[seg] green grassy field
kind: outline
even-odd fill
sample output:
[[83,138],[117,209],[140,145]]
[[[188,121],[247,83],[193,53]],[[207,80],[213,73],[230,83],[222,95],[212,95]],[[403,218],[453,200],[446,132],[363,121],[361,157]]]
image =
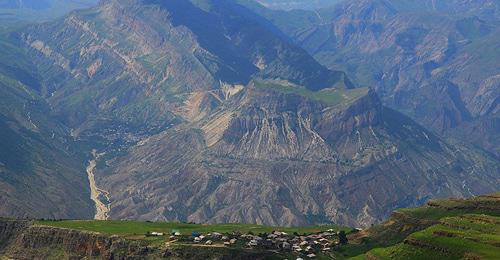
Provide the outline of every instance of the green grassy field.
[[370,88],[358,88],[352,89],[334,88],[330,88],[318,91],[312,91],[304,87],[295,86],[289,85],[285,85],[274,82],[264,81],[255,81],[255,85],[258,89],[262,89],[275,91],[280,92],[286,94],[293,94],[302,96],[308,98],[333,106],[351,102],[354,100],[367,94]]
[[329,229],[342,230],[348,232],[352,230],[351,228],[341,227],[334,225],[326,225],[306,227],[274,227],[257,225],[243,224],[218,224],[214,225],[194,224],[177,223],[167,222],[151,222],[129,221],[116,221],[112,220],[108,221],[80,220],[64,220],[60,221],[44,220],[42,221],[37,221],[36,224],[50,226],[73,229],[97,232],[105,234],[127,236],[141,236],[148,232],[162,232],[168,234],[175,232],[180,232],[184,235],[188,235],[194,232],[207,233],[211,232],[228,233],[234,232],[247,233],[251,232],[255,234],[262,233],[269,233],[275,230],[287,232],[291,234],[295,232],[305,234],[325,231]]

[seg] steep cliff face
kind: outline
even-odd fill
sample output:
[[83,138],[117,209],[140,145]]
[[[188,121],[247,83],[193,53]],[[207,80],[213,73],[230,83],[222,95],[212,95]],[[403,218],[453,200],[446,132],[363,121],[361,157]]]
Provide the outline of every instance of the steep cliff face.
[[182,125],[146,139],[128,150],[126,155],[107,160],[107,166],[99,170],[99,181],[111,194],[111,218],[124,218],[205,222],[245,222],[278,225],[301,225],[322,222],[366,226],[387,216],[391,208],[420,204],[430,196],[466,195],[470,192],[492,191],[499,185],[494,173],[497,169],[494,161],[478,160],[474,152],[458,152],[435,136],[399,113],[383,107],[374,92],[365,89],[347,90],[329,89],[318,92],[311,92],[298,86],[281,82],[262,82],[256,81],[204,119],[194,123]]
[[129,259],[151,257],[155,255],[160,256],[159,252],[149,248],[145,245],[138,242],[128,241],[115,236],[108,236],[95,233],[35,225],[31,221],[9,220],[0,220],[0,254],[9,258],[20,259],[62,259],[85,258],[118,259],[125,257]]

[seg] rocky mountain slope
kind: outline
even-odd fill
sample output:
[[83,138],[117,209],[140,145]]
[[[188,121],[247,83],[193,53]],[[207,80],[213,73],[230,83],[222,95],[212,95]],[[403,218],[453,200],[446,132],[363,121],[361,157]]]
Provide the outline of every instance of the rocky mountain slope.
[[498,53],[500,10],[499,1],[462,1],[456,0],[430,1],[355,0],[343,2],[332,8],[323,9],[316,12],[299,11],[287,12],[273,12],[251,5],[253,9],[267,17],[323,64],[331,68],[342,68],[359,84],[374,87],[385,104],[410,116],[426,127],[447,137],[452,136],[460,140],[468,140],[499,156],[499,148],[498,85]]
[[28,59],[23,51],[1,39],[0,62],[0,135],[0,187],[0,215],[4,216],[62,218],[90,217],[93,210],[93,206],[88,199],[89,194],[87,180],[80,172],[84,169],[74,148],[67,129],[50,115],[50,105],[37,95],[36,89],[29,87],[36,87],[36,77],[32,74],[35,69],[29,65]]
[[[37,58],[37,63],[49,70],[42,74],[46,83],[41,91],[44,96],[49,99],[57,113],[67,120],[67,124],[75,128],[76,135],[98,124],[100,128],[115,128],[116,124],[127,124],[128,132],[148,131],[166,127],[182,116],[186,120],[209,111],[215,106],[247,84],[251,77],[279,78],[314,88],[330,87],[338,84],[352,86],[343,73],[330,71],[321,66],[305,52],[276,35],[265,25],[260,25],[253,15],[233,4],[216,1],[211,6],[212,10],[209,14],[188,1],[171,1],[151,6],[138,1],[103,1],[99,7],[71,14],[62,21],[33,27],[18,34],[19,41],[31,50],[30,54]],[[228,14],[238,11],[242,17],[234,17]]]
[[[183,1],[172,1],[151,7],[140,1],[103,1],[99,7],[73,13],[60,21],[32,26],[9,34],[1,61],[6,77],[4,91],[22,87],[30,98],[23,97],[13,101],[6,93],[1,101],[13,102],[22,113],[23,124],[32,127],[26,116],[50,125],[38,139],[47,144],[31,145],[32,152],[40,154],[39,162],[49,166],[53,161],[43,145],[60,145],[63,151],[72,145],[79,145],[78,150],[88,156],[93,149],[116,151],[178,123],[201,118],[228,98],[242,89],[250,77],[281,78],[306,85],[312,88],[329,86],[350,87],[351,83],[342,72],[329,71],[320,65],[305,52],[272,32],[272,26],[256,21],[252,14],[242,9],[240,18],[232,18],[227,14],[240,7],[233,5],[213,4],[213,13],[207,14],[196,5]],[[19,178],[20,170],[10,170],[3,181],[5,193],[1,198],[7,202],[1,212],[7,216],[59,217],[92,216],[92,211],[88,197],[89,189],[86,184],[84,156],[69,154],[58,154],[57,159],[73,167],[63,172],[61,167],[38,180],[33,176],[28,179]],[[64,203],[52,203],[50,207],[39,209],[25,208],[31,195],[36,196],[35,189],[41,189],[44,196],[51,190],[74,190],[75,194],[53,193],[49,196],[85,199],[77,203],[72,199]],[[31,136],[10,134],[5,138],[6,158],[16,146],[12,141],[27,142]],[[76,186],[58,187],[70,175],[75,175]],[[21,119],[6,108],[1,114],[8,120]],[[40,104],[31,111],[24,104],[35,98]],[[54,207],[74,207],[79,213],[62,212]],[[202,22],[193,24],[182,15],[198,16]],[[207,33],[201,30],[201,24],[213,26],[213,31]],[[51,142],[53,136],[63,139],[60,144]],[[23,192],[23,188],[32,185],[33,193]],[[39,174],[38,169],[28,169],[31,175]],[[12,167],[12,163],[2,161],[2,167]],[[20,64],[12,64],[11,60],[17,60]],[[257,43],[249,46],[248,41]],[[49,147],[57,153],[56,147]],[[17,203],[21,208],[15,209]]]
[[[81,187],[86,178],[84,157],[95,150],[96,168],[89,164],[96,181],[95,190],[104,190],[107,198],[100,198],[110,209],[110,218],[210,222],[240,222],[287,225],[334,222],[356,226],[366,226],[381,220],[395,208],[420,204],[432,197],[451,196],[467,196],[498,190],[498,161],[480,150],[448,143],[405,116],[384,106],[375,93],[367,88],[355,88],[344,72],[326,69],[302,49],[296,46],[273,25],[249,9],[232,1],[203,1],[105,0],[93,8],[74,12],[57,21],[29,26],[9,34],[9,39],[30,58],[17,72],[33,71],[30,77],[8,74],[24,84],[34,98],[44,103],[46,121],[62,129],[54,135],[63,139],[51,151],[64,151],[69,158],[60,155],[61,161],[43,157],[39,159],[51,166],[75,160],[73,170],[59,170],[49,176],[57,180],[33,184],[21,179],[18,185],[31,185],[48,189],[65,182],[74,170],[79,171],[64,190],[77,191],[72,194],[58,193],[76,200],[84,196],[86,200],[63,205],[81,211],[82,218],[95,214],[87,208],[90,202],[89,187]],[[35,215],[31,209],[14,210],[8,207],[0,209],[3,214],[14,216]],[[64,211],[48,207],[57,217]],[[43,155],[51,154],[41,149],[33,149]],[[23,197],[19,204],[25,205],[29,198]],[[51,136],[41,136],[42,141],[50,140]],[[16,176],[20,171],[12,171],[8,176]],[[78,153],[70,152],[74,144]],[[27,140],[23,135],[15,140]]]

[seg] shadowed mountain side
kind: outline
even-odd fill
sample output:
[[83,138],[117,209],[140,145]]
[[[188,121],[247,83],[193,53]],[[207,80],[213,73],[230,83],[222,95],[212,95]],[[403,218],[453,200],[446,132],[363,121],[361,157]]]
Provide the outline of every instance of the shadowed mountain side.
[[50,106],[29,87],[36,87],[33,83],[36,79],[29,65],[29,60],[23,51],[0,38],[1,51],[0,49],[0,191],[0,216],[8,216],[38,218],[89,218],[93,209],[88,198],[89,194],[87,182],[82,162],[76,154],[73,143],[69,136],[69,131],[50,115]]

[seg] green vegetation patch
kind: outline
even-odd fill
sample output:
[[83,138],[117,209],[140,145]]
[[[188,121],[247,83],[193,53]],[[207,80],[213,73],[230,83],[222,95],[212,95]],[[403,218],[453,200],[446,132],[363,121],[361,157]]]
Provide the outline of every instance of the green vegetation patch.
[[277,82],[271,81],[255,81],[255,87],[259,89],[270,90],[286,94],[291,94],[298,95],[321,102],[332,106],[349,103],[359,98],[368,94],[369,90],[367,87],[361,88],[350,89],[336,88],[331,88],[325,89],[318,91],[313,91],[301,86],[289,85],[281,84]]

